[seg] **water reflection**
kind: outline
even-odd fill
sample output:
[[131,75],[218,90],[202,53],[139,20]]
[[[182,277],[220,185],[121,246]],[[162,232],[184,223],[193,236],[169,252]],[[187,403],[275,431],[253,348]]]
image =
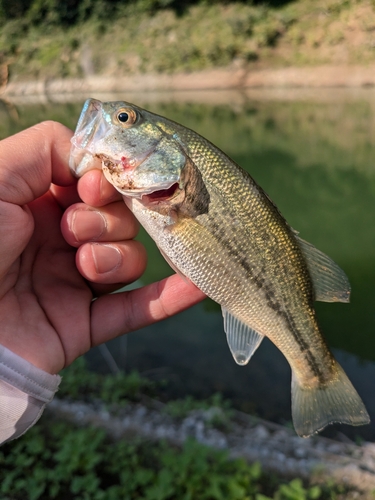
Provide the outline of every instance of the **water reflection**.
[[[246,93],[218,92],[200,94],[184,92],[177,95],[167,94],[131,96],[125,98],[165,115],[194,129],[218,145],[248,171],[273,199],[291,225],[306,239],[328,254],[347,272],[353,287],[351,304],[317,304],[319,318],[329,343],[363,398],[374,421],[375,402],[372,396],[375,385],[375,234],[374,226],[375,196],[375,91],[370,89],[355,91],[313,89],[300,91],[272,91],[254,90]],[[134,368],[168,380],[167,391],[172,395],[193,394],[204,397],[220,390],[240,408],[277,421],[290,421],[290,369],[281,354],[268,342],[264,342],[247,367],[237,367],[227,349],[220,311],[207,311],[207,306],[199,305],[177,317],[128,336],[127,369]],[[74,129],[85,96],[76,96],[79,102],[18,103],[19,121],[0,108],[0,137],[5,137],[43,119],[55,119]],[[171,271],[143,232],[140,237],[147,245],[150,253],[150,263],[143,279],[146,283],[163,277]],[[348,435],[375,439],[375,427],[344,429]],[[114,341],[110,347],[117,356],[119,341]],[[122,96],[90,96],[118,100]],[[93,353],[94,365],[103,359]]]
[[[182,398],[191,393],[200,398],[206,398],[218,391],[233,402],[234,407],[276,422],[291,424],[291,399],[290,394],[291,374],[289,366],[282,354],[271,342],[265,339],[247,366],[242,368],[235,363],[229,351],[222,325],[222,315],[218,312],[207,312],[205,304],[200,304],[176,317],[128,335],[126,365],[127,370],[137,369],[157,382],[166,382],[165,386],[161,385],[161,395],[166,398],[173,397]],[[375,375],[375,364],[361,360],[356,356],[334,348],[334,355],[343,367],[363,399],[373,422],[375,418],[375,400],[373,396]],[[336,425],[325,429],[324,436],[337,436],[338,431],[355,440],[359,436],[368,440],[375,440],[375,434],[373,425],[355,428]],[[121,340],[117,339],[107,344],[120,367],[124,360],[119,355]],[[91,367],[101,365],[105,370],[100,354],[96,348],[90,355]]]

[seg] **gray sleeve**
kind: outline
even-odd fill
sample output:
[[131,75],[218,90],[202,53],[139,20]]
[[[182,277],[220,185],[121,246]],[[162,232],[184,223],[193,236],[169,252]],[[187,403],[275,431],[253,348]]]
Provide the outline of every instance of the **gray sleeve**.
[[57,375],[52,375],[36,367],[27,361],[6,348],[0,345],[0,444],[20,436],[28,430],[31,426],[35,424],[40,417],[47,403],[52,400],[62,378]]

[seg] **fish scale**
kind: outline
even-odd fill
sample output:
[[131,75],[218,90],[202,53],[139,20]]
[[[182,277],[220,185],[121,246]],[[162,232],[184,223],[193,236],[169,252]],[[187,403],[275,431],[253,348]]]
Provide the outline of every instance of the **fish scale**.
[[[170,230],[172,239],[179,242],[173,244],[173,251],[168,240],[158,244],[162,249],[184,274],[190,278],[200,289],[243,321],[250,324],[260,333],[265,334],[283,351],[288,360],[300,357],[304,344],[300,337],[305,335],[311,339],[311,332],[317,330],[315,316],[311,313],[308,329],[304,325],[296,330],[299,337],[292,342],[290,338],[290,330],[282,317],[264,301],[264,290],[268,290],[273,294],[275,302],[282,309],[284,302],[298,326],[298,319],[306,323],[306,312],[301,308],[302,301],[287,293],[291,288],[292,277],[284,273],[286,285],[275,288],[272,283],[274,279],[268,279],[268,274],[281,276],[280,269],[273,260],[273,266],[258,267],[253,263],[259,261],[258,255],[263,253],[263,249],[254,247],[248,236],[249,231],[242,227],[233,234],[230,225],[231,215],[214,212],[213,215],[197,217],[198,225],[192,225],[190,221],[177,224]],[[316,345],[310,345],[310,350],[315,349],[317,358],[321,359],[323,355],[330,356],[321,336],[316,336]],[[190,255],[209,253],[210,259],[203,259],[197,264],[192,265]],[[262,287],[253,280],[243,264],[247,264],[253,275],[261,274],[263,281]],[[216,236],[215,227],[219,220],[219,227],[227,227],[229,234]],[[299,377],[309,379],[312,371],[304,365]],[[231,278],[231,285],[228,290],[227,280],[228,274]],[[236,238],[236,246],[229,244]],[[237,237],[240,231],[243,238]],[[330,363],[326,368],[330,370]]]
[[313,306],[314,300],[348,302],[350,287],[346,275],[330,258],[300,238],[287,223],[275,205],[251,177],[217,147],[190,129],[126,102],[102,103],[96,100],[87,100],[72,140],[71,167],[78,176],[98,165],[90,158],[101,158],[104,175],[124,197],[124,201],[154,240],[172,267],[221,305],[229,347],[237,363],[246,365],[266,335],[281,351],[292,368],[292,412],[295,429],[300,436],[306,437],[334,422],[362,425],[370,421],[362,401],[342,369],[332,356],[320,331]]
[[[267,287],[274,294],[277,305],[286,304],[286,310],[291,311],[294,319],[299,318],[302,325],[295,333],[295,342],[291,343],[289,326],[269,307],[260,314],[256,304],[260,286],[249,287],[249,273],[244,272],[242,293],[238,296],[231,291],[229,299],[227,288],[214,289],[220,274],[216,270],[216,280],[207,280],[203,268],[199,269],[198,276],[194,276],[193,281],[212,298],[245,321],[250,323],[259,333],[267,332],[267,336],[283,351],[289,361],[305,352],[305,346],[310,344],[302,337],[312,338],[311,332],[319,331],[312,305],[312,285],[305,265],[296,245],[292,240],[293,234],[287,234],[286,227],[275,223],[279,215],[267,198],[261,196],[254,181],[241,169],[223,170],[223,164],[229,159],[220,152],[215,151],[203,157],[202,151],[212,151],[212,145],[206,140],[196,140],[196,136],[188,132],[180,137],[188,144],[188,152],[193,160],[200,164],[204,162],[205,166],[200,169],[209,192],[220,193],[218,201],[211,204],[217,209],[211,216],[201,215],[197,219],[201,225],[209,228],[212,234],[217,233],[216,226],[226,231],[209,250],[211,255],[218,255],[223,252],[222,242],[236,241],[234,253],[238,260],[244,260],[255,271],[254,263],[268,255],[267,265],[261,268],[259,273],[266,279],[266,269],[273,279],[267,281]],[[320,371],[323,372],[324,364],[328,373],[326,379],[331,375],[330,354],[321,336],[315,336],[315,358],[325,358]],[[188,233],[180,251],[190,246],[195,249],[198,242]],[[278,260],[276,251],[270,252],[271,239],[285,247]],[[288,272],[282,272],[282,264],[280,260],[290,259],[299,261],[298,266],[294,264],[288,268]],[[312,374],[304,366],[299,376],[309,378]],[[234,216],[240,221],[247,221],[239,226],[233,225]],[[284,251],[289,239],[289,246],[295,247],[289,252]],[[278,289],[271,283],[275,283],[274,276],[278,276]],[[185,232],[185,228],[180,232],[176,226],[174,234]],[[299,290],[302,296],[297,298],[295,290]],[[228,200],[233,203],[228,208]],[[175,255],[175,260],[179,260],[179,255]],[[248,215],[257,213],[256,217]],[[224,171],[224,175],[216,175]],[[261,234],[259,238],[252,236]],[[229,260],[224,264],[228,267]],[[189,270],[185,273],[190,277]],[[293,281],[298,281],[297,287]],[[266,233],[268,237],[264,243]]]

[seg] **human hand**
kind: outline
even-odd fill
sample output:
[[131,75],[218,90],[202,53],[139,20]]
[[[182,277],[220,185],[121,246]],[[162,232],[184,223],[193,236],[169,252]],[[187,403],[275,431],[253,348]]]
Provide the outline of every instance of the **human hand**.
[[50,373],[56,373],[94,346],[120,335],[137,329],[168,317],[202,300],[204,296],[193,284],[185,282],[177,275],[139,289],[112,295],[107,293],[139,278],[146,266],[146,253],[141,244],[133,240],[138,228],[137,223],[119,195],[98,170],[89,172],[77,182],[72,178],[68,166],[71,131],[56,122],[44,122],[0,142],[0,343],[36,366]]

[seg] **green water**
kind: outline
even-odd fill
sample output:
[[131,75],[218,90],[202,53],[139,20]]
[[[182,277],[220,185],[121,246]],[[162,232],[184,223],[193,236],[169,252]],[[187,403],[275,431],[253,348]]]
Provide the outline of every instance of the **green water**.
[[[296,99],[268,98],[260,92],[254,96],[250,95],[227,94],[215,104],[207,104],[211,99],[184,98],[177,102],[157,102],[154,96],[140,96],[136,102],[196,130],[216,144],[247,170],[272,198],[291,225],[306,239],[331,256],[348,274],[352,287],[351,304],[317,304],[319,319],[329,344],[335,351],[363,397],[371,413],[375,416],[375,405],[372,397],[375,387],[375,207],[375,90],[368,89],[355,96],[334,90],[323,99],[319,93]],[[175,394],[194,393],[205,398],[211,391],[222,390],[239,407],[279,421],[290,419],[290,373],[288,367],[272,346],[264,343],[246,368],[237,368],[228,354],[219,310],[205,303],[169,321],[129,336],[126,363],[128,368],[136,368],[168,378]],[[19,119],[12,118],[4,105],[0,110],[0,138],[5,137],[43,119],[55,119],[74,129],[82,106],[82,101],[75,103],[17,104]],[[147,283],[172,273],[145,234],[139,236],[148,248],[150,257],[147,270],[142,280]],[[373,438],[375,433],[366,429],[363,435]]]

